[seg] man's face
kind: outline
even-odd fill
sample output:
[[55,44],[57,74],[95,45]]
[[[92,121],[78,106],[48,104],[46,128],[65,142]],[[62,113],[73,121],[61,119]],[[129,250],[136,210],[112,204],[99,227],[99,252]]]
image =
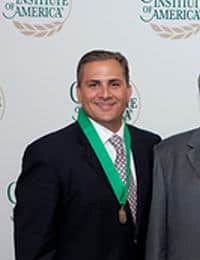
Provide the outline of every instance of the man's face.
[[131,86],[127,84],[124,75],[123,70],[119,62],[113,59],[108,60],[100,61],[95,61],[89,62],[85,64],[82,73],[81,81],[77,88],[77,95],[78,99],[87,115],[97,122],[109,129],[115,132],[119,130],[122,122],[122,116],[124,111],[131,96]]

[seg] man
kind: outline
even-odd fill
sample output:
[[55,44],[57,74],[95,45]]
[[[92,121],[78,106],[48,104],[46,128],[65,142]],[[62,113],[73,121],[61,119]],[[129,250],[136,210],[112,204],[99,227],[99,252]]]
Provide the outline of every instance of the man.
[[[199,204],[200,200],[200,130],[199,128],[169,138],[157,145],[155,149],[155,168],[153,182],[153,187],[152,204],[150,214],[150,219],[148,233],[146,256],[146,260],[200,260],[200,247],[199,243],[200,239],[200,208]],[[199,78],[199,88],[200,86],[200,76]]]
[[131,96],[131,87],[129,83],[129,71],[127,61],[121,54],[107,51],[92,51],[83,56],[80,61],[77,70],[77,97],[82,106],[79,112],[78,121],[65,128],[40,139],[29,146],[24,155],[22,172],[17,183],[16,192],[17,203],[14,212],[16,260],[126,260],[143,259],[145,237],[151,193],[152,155],[152,146],[161,140],[158,136],[134,127],[128,126],[122,122],[123,113]]

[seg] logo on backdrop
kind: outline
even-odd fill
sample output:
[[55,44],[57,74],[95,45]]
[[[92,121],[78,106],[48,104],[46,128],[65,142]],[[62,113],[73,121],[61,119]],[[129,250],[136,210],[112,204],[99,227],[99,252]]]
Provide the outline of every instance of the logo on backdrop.
[[5,97],[3,91],[3,90],[0,86],[0,120],[2,120],[5,112]]
[[[16,181],[15,183],[14,181],[10,183],[7,188],[7,198],[9,203],[12,207],[13,210],[13,206],[14,207],[16,203],[15,193]],[[13,219],[13,214],[10,216],[11,220]]]
[[[124,119],[125,119],[127,123],[134,124],[135,124],[139,117],[141,108],[141,99],[140,94],[137,88],[133,82],[131,82],[131,83],[133,87],[133,94],[126,110],[124,113]],[[76,81],[74,81],[71,85],[69,89],[70,89],[70,97],[75,106],[74,107],[74,112],[72,116],[72,119],[76,121],[77,117],[80,105],[79,105],[76,94]]]
[[15,193],[14,194],[15,190],[16,182],[15,183],[14,181],[10,183],[7,188],[7,195],[8,201],[12,204],[10,205],[14,205],[16,204]]
[[64,24],[69,17],[72,5],[71,0],[3,0],[2,14],[5,19],[12,22],[15,28],[23,34],[27,36],[40,37],[48,37],[58,32],[62,29]]
[[159,36],[166,39],[186,39],[199,33],[200,31],[200,0],[140,0],[142,5],[140,17],[141,20],[146,23],[149,23],[153,31]]

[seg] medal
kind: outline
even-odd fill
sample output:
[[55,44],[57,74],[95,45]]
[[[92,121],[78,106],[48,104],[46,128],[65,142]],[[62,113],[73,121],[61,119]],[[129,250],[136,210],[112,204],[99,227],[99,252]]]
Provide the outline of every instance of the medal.
[[127,221],[127,216],[126,212],[124,208],[124,206],[120,206],[122,207],[120,208],[118,213],[119,221],[121,224],[125,224]]

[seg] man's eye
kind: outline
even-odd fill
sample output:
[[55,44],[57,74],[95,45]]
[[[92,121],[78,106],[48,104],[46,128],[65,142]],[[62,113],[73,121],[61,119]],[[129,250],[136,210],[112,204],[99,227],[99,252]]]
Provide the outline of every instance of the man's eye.
[[118,82],[113,82],[111,85],[114,87],[116,87],[120,86],[120,83]]
[[97,86],[97,84],[95,83],[90,83],[89,86],[90,87],[92,88]]

